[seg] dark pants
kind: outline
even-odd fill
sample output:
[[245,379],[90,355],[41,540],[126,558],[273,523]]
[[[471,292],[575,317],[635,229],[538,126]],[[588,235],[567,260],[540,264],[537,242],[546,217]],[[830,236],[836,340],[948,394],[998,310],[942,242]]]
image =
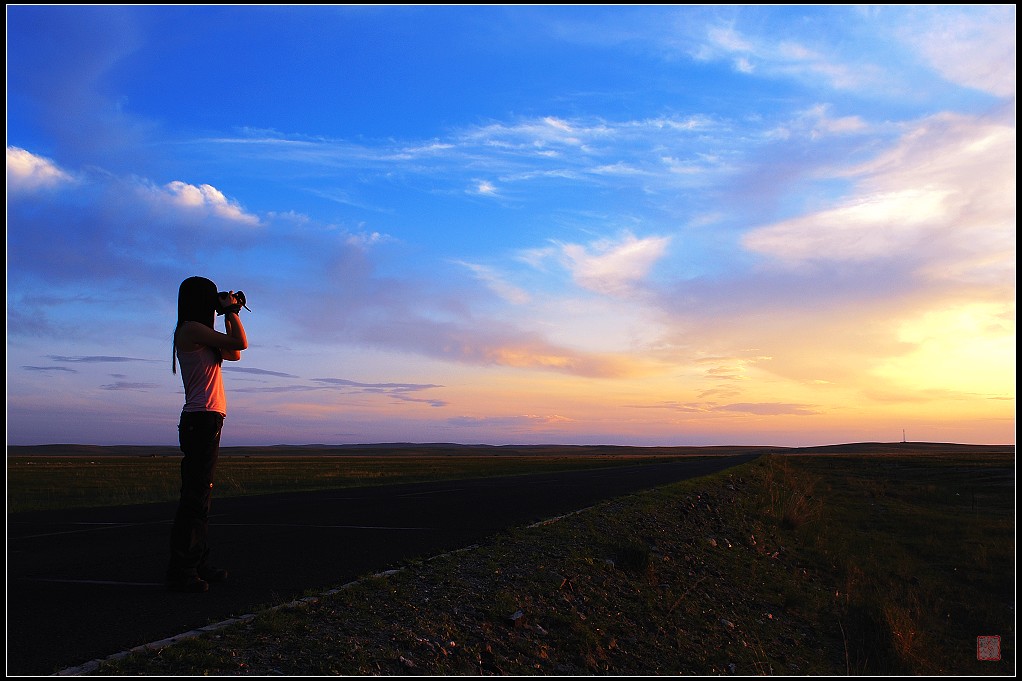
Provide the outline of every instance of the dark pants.
[[198,574],[207,568],[209,549],[207,543],[208,519],[211,505],[214,474],[218,457],[221,433],[224,417],[217,412],[182,412],[179,429],[180,448],[184,455],[181,464],[181,486],[180,499],[171,534],[171,554],[167,576],[171,580],[186,578]]

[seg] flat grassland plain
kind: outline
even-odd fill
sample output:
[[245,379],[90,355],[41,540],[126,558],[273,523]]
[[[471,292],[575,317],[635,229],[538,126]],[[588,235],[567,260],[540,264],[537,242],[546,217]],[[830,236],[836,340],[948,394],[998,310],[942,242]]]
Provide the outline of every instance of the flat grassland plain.
[[[294,603],[274,605],[242,621],[163,648],[139,651],[99,665],[97,675],[720,675],[1015,675],[1015,447],[919,443],[865,443],[808,448],[465,447],[456,445],[385,445],[361,448],[224,448],[218,475],[217,495],[513,474],[763,450],[760,459],[718,474],[615,499],[546,524],[512,529],[476,547],[410,564]],[[8,511],[166,501],[176,497],[178,457],[173,449],[61,447],[49,449],[8,447]]]
[[[760,447],[632,447],[610,446],[501,446],[397,443],[380,445],[228,447],[221,448],[217,467],[215,496],[219,498],[282,492],[290,492],[559,471],[666,461],[679,457],[722,455],[764,450]],[[40,445],[7,447],[8,512],[177,501],[180,482],[180,451],[175,447]]]

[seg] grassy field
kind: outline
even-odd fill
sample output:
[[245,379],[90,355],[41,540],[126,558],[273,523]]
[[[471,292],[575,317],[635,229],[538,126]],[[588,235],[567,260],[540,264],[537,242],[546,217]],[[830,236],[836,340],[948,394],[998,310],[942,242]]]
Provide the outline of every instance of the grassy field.
[[[548,524],[511,530],[477,547],[449,555],[413,561],[388,576],[373,576],[295,604],[274,605],[245,621],[160,650],[143,651],[101,665],[94,674],[191,675],[659,675],[663,674],[742,675],[1015,675],[1015,449],[947,446],[904,447],[897,444],[837,447],[824,454],[805,449],[770,455],[723,473],[616,499]],[[999,660],[978,660],[977,641],[980,636],[1000,636]]]
[[[219,498],[289,491],[307,491],[371,485],[507,475],[663,461],[669,458],[742,452],[749,448],[512,447],[424,446],[391,446],[379,447],[263,447],[222,449],[217,471],[215,495]],[[48,446],[44,447],[8,447],[7,468],[7,495],[8,513],[56,508],[78,508],[176,501],[180,484],[180,453],[172,448]]]

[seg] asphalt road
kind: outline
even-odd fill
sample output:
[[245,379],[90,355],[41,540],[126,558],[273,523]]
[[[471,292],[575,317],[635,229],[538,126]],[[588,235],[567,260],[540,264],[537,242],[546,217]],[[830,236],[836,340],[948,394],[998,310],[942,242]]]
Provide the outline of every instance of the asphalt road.
[[230,579],[204,594],[168,593],[162,581],[168,555],[169,531],[176,504],[155,504],[68,511],[9,514],[7,552],[7,676],[54,674],[119,652],[347,583],[363,576],[399,567],[407,561],[469,546],[506,529],[562,515],[614,497],[718,471],[757,458],[753,453],[580,471],[236,498],[214,499],[209,531],[213,563],[230,569]]

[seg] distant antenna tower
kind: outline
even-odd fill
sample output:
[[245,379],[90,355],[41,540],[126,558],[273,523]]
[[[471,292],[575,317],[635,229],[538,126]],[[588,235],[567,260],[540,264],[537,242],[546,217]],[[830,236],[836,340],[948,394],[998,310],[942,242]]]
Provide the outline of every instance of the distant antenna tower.
[[903,430],[903,436],[902,443],[906,443],[905,430],[904,428]]

